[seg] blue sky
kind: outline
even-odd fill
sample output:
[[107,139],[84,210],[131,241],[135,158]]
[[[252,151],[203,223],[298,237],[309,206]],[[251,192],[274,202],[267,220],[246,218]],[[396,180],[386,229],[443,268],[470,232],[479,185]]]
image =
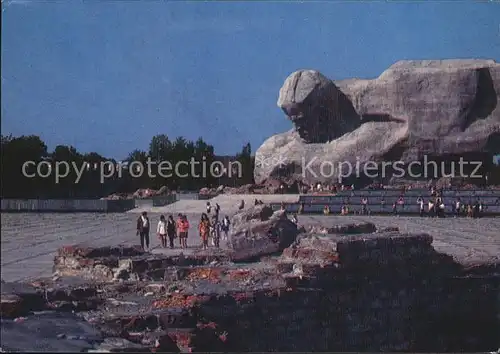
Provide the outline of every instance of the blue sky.
[[81,152],[97,151],[105,156],[121,159],[135,148],[146,149],[153,134],[165,133],[172,138],[181,135],[193,140],[201,135],[220,154],[234,154],[249,140],[254,150],[270,135],[290,129],[292,125],[276,105],[278,92],[285,78],[293,71],[306,68],[319,70],[332,79],[355,77],[373,78],[399,59],[489,58],[500,61],[500,3],[463,1],[375,2],[222,2],[58,0],[2,0],[2,134],[38,134],[46,141],[50,149],[59,144],[73,145]]

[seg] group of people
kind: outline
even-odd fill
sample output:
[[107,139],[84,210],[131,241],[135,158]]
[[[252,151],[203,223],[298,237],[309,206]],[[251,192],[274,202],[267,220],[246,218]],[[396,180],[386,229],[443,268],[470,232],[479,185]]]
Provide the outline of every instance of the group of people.
[[[420,216],[445,217],[446,211],[444,200],[439,192],[433,191],[426,204],[423,197],[421,196],[417,198],[417,203],[419,206]],[[470,201],[467,203],[462,202],[461,198],[457,198],[455,202],[451,204],[452,212],[455,217],[463,216],[474,217],[480,217],[482,212],[484,212],[486,207],[482,201],[478,198],[475,202]],[[400,211],[405,209],[406,202],[404,196],[402,195],[392,203],[392,215],[398,215]],[[361,207],[359,211],[359,215],[369,215],[370,213],[368,198],[363,196],[360,201]],[[349,215],[350,211],[350,198],[346,198],[340,208],[340,215]],[[332,213],[331,209],[329,205],[325,205],[323,208],[323,215],[329,215]],[[305,203],[302,202],[299,206],[298,210],[298,214],[304,213]],[[380,202],[383,210],[385,207],[385,198],[382,198]],[[285,209],[283,202],[281,209]],[[497,203],[500,204],[500,198]]]
[[[179,246],[182,250],[187,248],[187,242],[190,225],[187,215],[179,213],[176,221],[170,214],[167,218],[161,214],[156,230],[157,235],[163,248],[174,248],[174,241],[177,237],[179,241]],[[228,216],[224,216],[223,220],[219,221],[220,206],[216,205],[214,214],[210,220],[208,216],[211,212],[211,206],[207,202],[207,213],[202,214],[198,227],[202,248],[207,250],[209,242],[209,238],[212,238],[212,245],[218,248],[220,245],[221,234],[223,240],[227,240],[230,226],[230,220]],[[137,221],[137,234],[140,238],[140,243],[143,250],[150,251],[150,221],[147,212],[143,212]]]
[[[485,207],[482,201],[478,199],[474,202],[470,200],[466,203],[462,202],[461,198],[457,198],[453,204],[452,202],[452,212],[455,217],[465,216],[475,218],[479,218],[485,209]],[[445,215],[445,205],[443,199],[438,195],[433,197],[429,198],[427,212],[429,216],[444,217]],[[420,216],[425,216],[425,203],[422,197],[417,198],[417,202],[420,206]]]
[[[190,225],[187,216],[179,213],[176,222],[171,214],[166,219],[164,215],[161,215],[156,229],[156,233],[160,241],[162,247],[167,248],[167,247],[174,248],[174,240],[178,237],[180,248],[187,248],[187,242],[188,232]],[[140,238],[140,243],[143,250],[148,251],[150,248],[150,221],[147,212],[143,212],[137,221],[137,234]]]
[[215,246],[216,248],[220,248],[221,235],[223,240],[227,240],[230,226],[230,220],[227,215],[221,220],[219,220],[220,206],[216,203],[214,209],[214,213],[210,219],[208,215],[210,215],[212,211],[212,205],[207,201],[207,206],[206,213],[201,214],[201,219],[198,228],[199,233],[202,243],[202,247],[205,251],[209,246],[209,239],[213,240],[212,241],[212,246]]
[[340,191],[354,190],[354,185],[346,185],[338,183],[334,183],[330,184],[318,182],[319,183],[314,183],[307,185],[302,186],[301,191],[303,194],[314,193],[329,193],[334,194]]

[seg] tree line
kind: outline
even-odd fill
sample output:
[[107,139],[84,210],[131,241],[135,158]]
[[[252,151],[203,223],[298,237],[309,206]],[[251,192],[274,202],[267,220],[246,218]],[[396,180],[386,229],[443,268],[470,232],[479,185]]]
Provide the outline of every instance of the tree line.
[[129,153],[127,159],[120,161],[106,157],[96,152],[82,153],[72,146],[62,145],[56,146],[53,151],[49,151],[44,141],[37,135],[21,136],[1,136],[1,197],[6,198],[98,198],[115,193],[131,193],[141,188],[159,189],[164,186],[170,190],[195,191],[205,187],[216,187],[221,184],[236,186],[253,183],[253,172],[254,162],[250,143],[245,144],[235,156],[226,157],[216,155],[214,147],[200,138],[194,142],[182,137],[171,140],[163,133],[152,138],[147,151],[136,149]]

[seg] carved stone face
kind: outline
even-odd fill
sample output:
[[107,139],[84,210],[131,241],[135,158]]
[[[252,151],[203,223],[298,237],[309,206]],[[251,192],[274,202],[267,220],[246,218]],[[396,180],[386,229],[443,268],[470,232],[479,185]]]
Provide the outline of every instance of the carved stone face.
[[[344,107],[345,96],[335,85],[332,81],[326,78],[319,73],[314,71],[300,71],[291,75],[287,80],[280,93],[278,104],[294,125],[301,138],[307,143],[324,143],[332,140],[344,134],[350,129],[345,121],[354,112],[351,105]],[[348,110],[350,114],[345,114]]]
[[292,122],[294,125],[296,130],[304,141],[312,143],[316,142],[317,138],[316,133],[319,127],[318,120],[316,116],[310,114],[308,107],[306,108],[304,104],[293,103],[283,106],[282,108],[284,112]]

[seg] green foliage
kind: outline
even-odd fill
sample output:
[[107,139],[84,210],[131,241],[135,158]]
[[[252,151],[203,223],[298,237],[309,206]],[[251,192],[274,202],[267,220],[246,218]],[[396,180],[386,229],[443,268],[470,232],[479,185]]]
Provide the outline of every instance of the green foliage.
[[242,180],[243,184],[248,184],[253,183],[253,181],[254,159],[251,154],[252,152],[250,143],[246,143],[242,148],[241,152],[236,155],[236,159],[241,163],[242,169]]
[[[228,180],[227,176],[217,178],[212,175],[210,168],[214,161],[221,160],[216,155],[213,146],[204,141],[201,137],[194,141],[190,141],[180,136],[172,141],[165,133],[152,137],[147,151],[135,149],[131,151],[124,162],[140,161],[147,170],[139,177],[133,177],[130,170],[125,166],[121,167],[116,161],[107,158],[96,152],[82,153],[72,146],[59,145],[49,152],[45,143],[37,136],[1,136],[1,196],[5,198],[96,198],[118,192],[130,193],[140,188],[149,188],[158,189],[164,185],[171,190],[187,190],[196,191],[204,187],[217,187],[219,183],[235,186],[253,182],[253,161],[250,144],[246,144],[235,158],[241,163],[243,175],[239,178]],[[56,183],[54,171],[58,163],[60,172],[64,172],[64,162],[70,166],[67,176],[63,177]],[[116,170],[114,175],[107,178],[101,183],[101,170],[112,167]],[[35,166],[40,163],[44,164],[39,171],[46,172],[52,168],[52,174],[45,178],[39,177]],[[32,165],[26,166],[24,172],[34,177],[26,177],[23,173],[23,165],[28,161],[33,161]],[[164,177],[158,172],[162,163]],[[171,166],[170,170],[165,170],[165,166]]]

